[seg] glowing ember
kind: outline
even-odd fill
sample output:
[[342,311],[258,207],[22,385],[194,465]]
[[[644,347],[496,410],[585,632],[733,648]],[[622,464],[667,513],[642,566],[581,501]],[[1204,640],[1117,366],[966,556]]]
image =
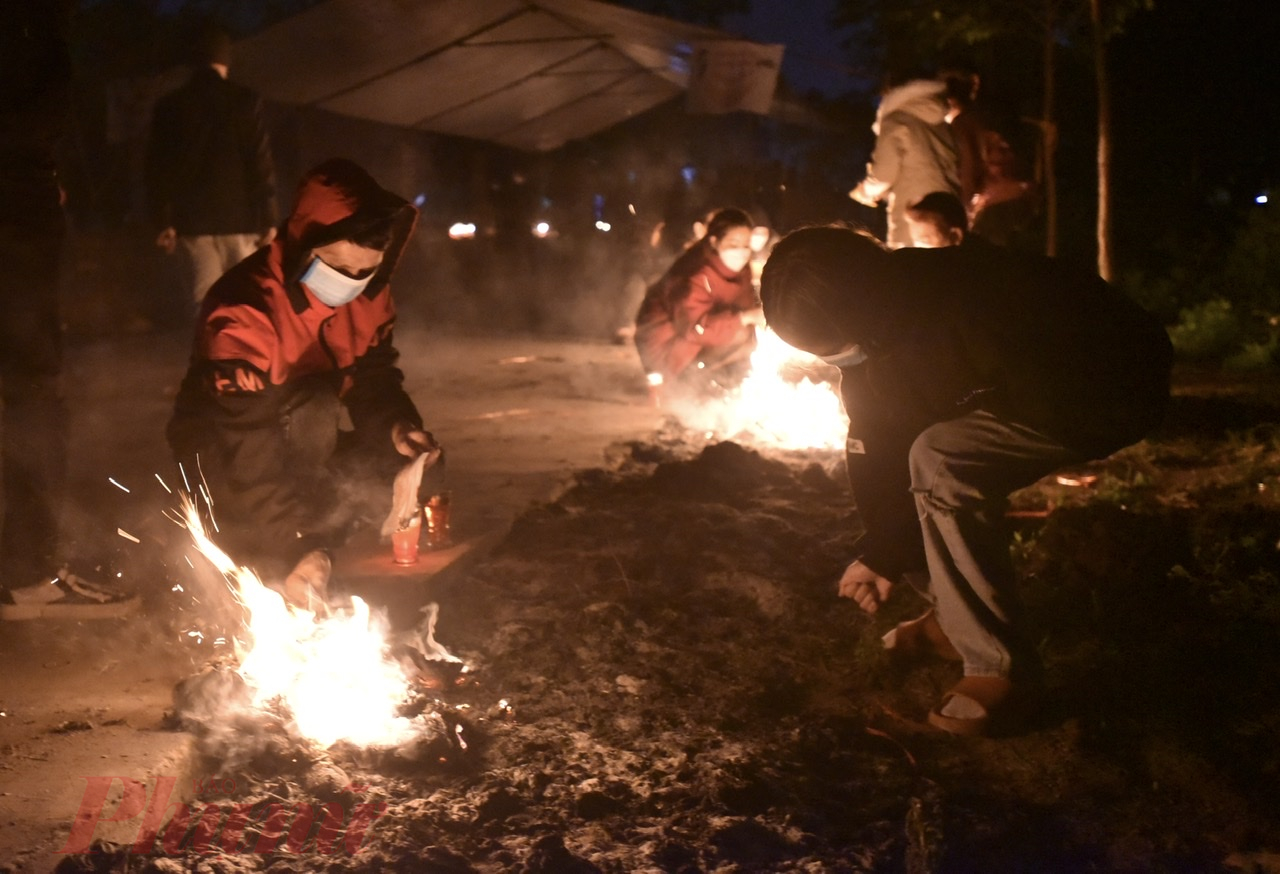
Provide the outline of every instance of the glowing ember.
[[[423,733],[422,723],[397,714],[406,699],[410,681],[399,661],[389,656],[386,623],[372,614],[363,600],[352,596],[352,611],[323,617],[288,604],[280,594],[264,585],[252,570],[238,566],[208,537],[194,502],[184,499],[182,518],[198,550],[223,574],[236,601],[244,608],[245,626],[235,640],[240,663],[238,671],[252,691],[256,708],[279,702],[292,714],[298,734],[326,747],[343,740],[359,746],[396,746],[412,740]],[[435,651],[428,654],[431,658],[459,661],[432,640]]]
[[[739,388],[719,401],[676,410],[686,425],[723,438],[744,439],[785,449],[836,449],[844,446],[847,428],[847,420],[837,393],[831,384],[813,379],[809,374],[831,369],[815,357],[791,347],[766,328],[757,331],[758,345],[752,355],[750,372]],[[787,378],[788,374],[802,372],[804,376]]]

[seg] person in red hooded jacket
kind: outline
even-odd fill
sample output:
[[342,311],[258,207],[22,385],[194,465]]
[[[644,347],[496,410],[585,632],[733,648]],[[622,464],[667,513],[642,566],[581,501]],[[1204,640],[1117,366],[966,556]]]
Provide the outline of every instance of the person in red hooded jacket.
[[362,497],[368,496],[370,519],[379,495],[386,505],[395,473],[418,454],[439,450],[403,385],[392,335],[396,312],[388,283],[416,223],[417,211],[402,198],[382,188],[365,170],[347,159],[330,159],[308,172],[298,187],[295,207],[275,240],[221,276],[201,304],[191,361],[167,429],[169,443],[185,471],[206,481],[223,543],[270,571],[293,566],[285,590],[296,602],[326,587],[330,566],[329,550],[350,530]]
[[763,324],[763,315],[754,289],[750,267],[752,219],[744,210],[728,208],[716,211],[708,221],[705,235],[684,252],[647,292],[636,318],[635,342],[642,364],[653,381],[657,375],[668,387],[673,383],[688,385],[713,381],[723,386],[732,386],[745,375],[755,343],[755,327]]

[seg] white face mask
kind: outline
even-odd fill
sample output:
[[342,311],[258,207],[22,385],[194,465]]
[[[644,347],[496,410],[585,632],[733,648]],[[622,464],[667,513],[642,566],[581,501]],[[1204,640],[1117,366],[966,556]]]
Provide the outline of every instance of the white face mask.
[[748,263],[752,254],[750,248],[734,248],[718,251],[719,258],[726,267],[734,273],[740,272]]
[[854,345],[850,348],[830,356],[818,356],[827,364],[840,368],[856,366],[866,360],[867,357],[859,345]]
[[330,307],[337,307],[351,302],[362,293],[371,281],[373,274],[360,279],[355,279],[347,276],[326,263],[318,257],[314,257],[300,279],[318,300]]

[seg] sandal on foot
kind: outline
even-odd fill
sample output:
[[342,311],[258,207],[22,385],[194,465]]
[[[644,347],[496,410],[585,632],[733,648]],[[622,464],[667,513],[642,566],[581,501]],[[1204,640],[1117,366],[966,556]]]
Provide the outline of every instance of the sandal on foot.
[[963,661],[962,657],[942,630],[932,609],[916,619],[900,623],[882,637],[884,648],[893,655],[909,658],[932,656],[944,660],[958,663]]
[[85,620],[122,618],[133,613],[141,602],[139,597],[86,581],[64,568],[46,583],[7,591],[0,605],[0,620],[59,619]]
[[1008,715],[1009,703],[1015,687],[1007,677],[988,677],[966,676],[944,695],[941,701],[928,715],[929,724],[953,735],[977,737],[985,736],[992,730],[992,721]]

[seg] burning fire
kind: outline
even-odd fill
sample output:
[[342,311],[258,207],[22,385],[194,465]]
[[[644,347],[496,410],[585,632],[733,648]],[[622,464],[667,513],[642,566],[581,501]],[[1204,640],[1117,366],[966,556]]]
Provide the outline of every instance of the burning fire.
[[[411,682],[400,662],[390,656],[386,622],[372,614],[364,600],[353,596],[351,611],[323,616],[289,605],[280,594],[264,585],[251,569],[238,566],[208,536],[194,500],[183,497],[182,520],[199,552],[223,575],[235,600],[244,609],[245,625],[235,642],[239,661],[238,672],[252,691],[254,707],[281,703],[293,718],[298,734],[326,748],[343,740],[362,747],[389,747],[402,745],[423,734],[421,722],[399,715]],[[433,640],[434,617],[428,617],[427,640],[432,647],[425,657],[459,662]]]
[[[844,446],[848,422],[837,393],[829,383],[814,380],[809,374],[825,366],[814,356],[791,347],[770,330],[757,329],[757,346],[751,357],[750,371],[739,388],[718,402],[677,411],[686,424],[728,438],[744,436],[753,441],[787,449],[837,449]],[[797,380],[786,378],[788,371],[807,373]]]

